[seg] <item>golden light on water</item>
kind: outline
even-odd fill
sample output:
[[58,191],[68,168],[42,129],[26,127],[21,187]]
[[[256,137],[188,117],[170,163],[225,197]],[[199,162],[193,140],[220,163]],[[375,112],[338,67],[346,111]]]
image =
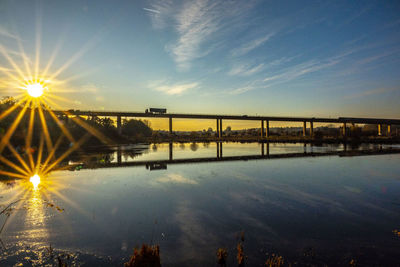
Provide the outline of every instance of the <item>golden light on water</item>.
[[26,87],[27,93],[32,97],[36,98],[42,96],[44,92],[45,88],[42,84],[38,83],[34,83],[32,84],[28,84]]
[[34,191],[35,190],[37,190],[40,183],[40,179],[41,180],[39,175],[37,174],[33,175],[35,176],[30,177],[30,182],[32,183]]

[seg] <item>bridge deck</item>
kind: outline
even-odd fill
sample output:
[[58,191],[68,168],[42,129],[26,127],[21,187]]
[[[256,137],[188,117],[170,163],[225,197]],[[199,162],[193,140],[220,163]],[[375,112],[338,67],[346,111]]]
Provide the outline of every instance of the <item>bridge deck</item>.
[[93,116],[116,117],[126,117],[149,118],[173,118],[196,119],[212,119],[235,120],[248,120],[259,121],[263,120],[274,121],[301,122],[337,123],[351,123],[374,124],[383,124],[400,125],[400,119],[371,118],[358,118],[350,117],[328,118],[306,117],[273,116],[258,116],[236,115],[201,114],[191,114],[173,113],[159,114],[155,113],[133,112],[105,111],[91,111],[71,110],[67,111],[57,110],[53,112],[57,115],[68,114],[66,115],[85,116]]

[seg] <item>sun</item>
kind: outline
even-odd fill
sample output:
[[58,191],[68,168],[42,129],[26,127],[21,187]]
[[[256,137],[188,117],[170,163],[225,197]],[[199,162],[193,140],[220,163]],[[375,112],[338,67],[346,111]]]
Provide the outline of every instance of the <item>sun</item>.
[[42,96],[44,92],[45,87],[43,87],[43,85],[39,83],[36,83],[32,84],[28,84],[26,87],[27,93],[32,97],[36,98]]

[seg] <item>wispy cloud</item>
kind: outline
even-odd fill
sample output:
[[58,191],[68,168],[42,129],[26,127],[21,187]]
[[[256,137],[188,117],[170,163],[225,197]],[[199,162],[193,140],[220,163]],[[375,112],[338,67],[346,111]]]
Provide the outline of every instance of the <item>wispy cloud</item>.
[[270,33],[264,36],[253,40],[244,44],[239,47],[232,50],[231,52],[233,56],[241,56],[246,54],[260,46],[267,42],[274,34],[275,33]]
[[[217,48],[219,43],[222,42],[221,37],[224,32],[232,30],[232,21],[245,14],[245,10],[253,6],[248,3],[235,2],[235,4],[226,1],[218,0],[194,0],[192,1],[184,1],[182,5],[174,5],[169,0],[165,3],[162,1],[154,3],[151,8],[160,12],[160,13],[151,12],[152,21],[155,28],[162,28],[168,25],[173,25],[173,30],[178,33],[177,40],[166,46],[167,51],[171,54],[179,70],[189,70],[194,60],[204,57]],[[168,21],[173,23],[165,23]]]
[[400,90],[399,88],[375,88],[377,89],[373,89],[367,90],[349,95],[348,95],[343,98],[350,99],[359,98],[374,95],[379,95],[387,93],[392,91],[396,91]]
[[2,26],[0,24],[0,35],[15,39],[21,39],[18,36],[12,33]]
[[180,34],[177,43],[173,45],[171,51],[178,66],[182,70],[186,70],[190,68],[191,61],[197,58],[203,57],[206,53],[202,52],[200,48],[212,35],[214,33],[219,30],[220,17],[216,11],[217,2],[210,3],[206,0],[201,0],[199,1],[186,2],[183,9],[178,14],[176,18],[177,22],[177,26],[176,30]]
[[333,66],[339,63],[341,61],[337,59],[336,60],[330,59],[332,60],[324,61],[319,61],[313,60],[298,64],[285,70],[279,74],[268,76],[264,78],[263,82],[270,82],[278,80],[280,82],[286,82],[307,74],[319,71],[326,68]]
[[237,88],[229,92],[229,94],[236,95],[242,94],[255,89],[258,87],[252,86],[245,86],[243,87]]
[[99,87],[92,83],[88,83],[83,85],[79,88],[79,89],[80,92],[84,92],[97,93],[99,92]]
[[143,10],[158,14],[162,13],[161,12],[157,10],[148,8],[143,8]]
[[153,27],[157,29],[162,29],[166,27],[170,18],[173,14],[174,9],[173,8],[173,2],[170,0],[164,0],[162,1],[155,1],[151,4],[151,8],[142,8],[147,11],[148,11],[150,18],[151,18]]
[[263,63],[256,65],[243,64],[235,65],[228,73],[229,75],[234,76],[250,76],[259,72],[263,69],[265,64]]
[[199,86],[199,82],[198,84],[197,82],[185,83],[165,84],[165,82],[154,82],[149,85],[149,88],[170,95],[180,95],[187,91],[188,90],[193,89]]
[[257,89],[265,89],[275,85],[291,81],[302,76],[328,68],[333,66],[337,64],[341,61],[341,57],[336,56],[323,60],[310,60],[293,66],[282,70],[282,71],[269,75],[265,78],[253,80],[244,85],[233,90],[227,92],[228,94],[232,94],[236,95],[241,94]]
[[156,181],[160,183],[164,183],[183,184],[188,184],[195,185],[199,184],[196,181],[183,176],[181,174],[173,173],[169,174],[169,175],[158,178]]

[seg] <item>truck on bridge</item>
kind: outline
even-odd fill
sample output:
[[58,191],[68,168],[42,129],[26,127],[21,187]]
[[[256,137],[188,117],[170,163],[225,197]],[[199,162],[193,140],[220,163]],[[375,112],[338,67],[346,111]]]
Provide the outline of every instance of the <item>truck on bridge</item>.
[[167,109],[163,108],[148,108],[150,109],[146,109],[145,112],[146,113],[150,113],[165,114],[167,111]]

